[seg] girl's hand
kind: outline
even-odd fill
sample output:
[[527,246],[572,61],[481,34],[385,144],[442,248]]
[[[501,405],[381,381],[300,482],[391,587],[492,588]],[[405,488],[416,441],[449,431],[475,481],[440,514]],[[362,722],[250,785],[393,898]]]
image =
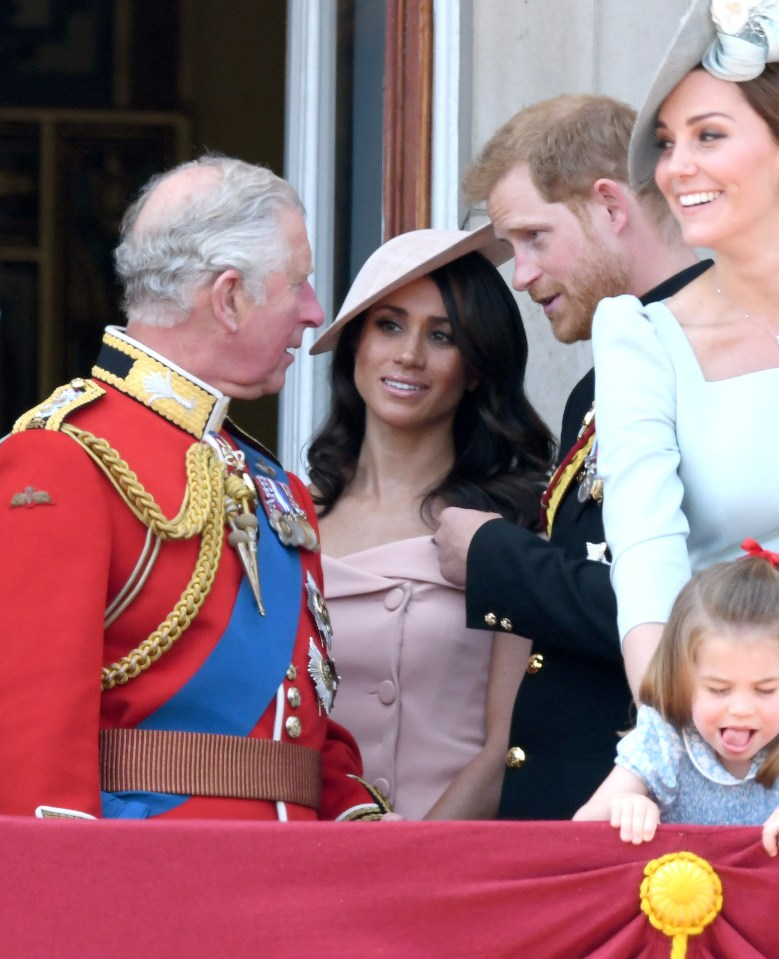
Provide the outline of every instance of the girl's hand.
[[[623,793],[613,797],[611,803],[611,825],[620,830],[620,839],[637,845],[654,837],[659,820],[659,809],[656,803],[644,795],[633,793]],[[777,831],[779,831],[779,818],[777,818]]]
[[762,836],[763,845],[770,857],[777,857],[777,838],[779,835],[779,807],[769,817],[764,824]]

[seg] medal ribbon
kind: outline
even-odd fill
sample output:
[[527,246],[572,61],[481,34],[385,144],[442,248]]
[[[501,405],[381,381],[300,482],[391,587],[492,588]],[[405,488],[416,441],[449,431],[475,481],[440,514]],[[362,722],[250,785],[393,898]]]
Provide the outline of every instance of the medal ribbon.
[[557,510],[562,500],[582,468],[591,452],[595,441],[595,423],[593,417],[580,435],[576,442],[554,472],[541,498],[541,519],[547,535],[551,535]]

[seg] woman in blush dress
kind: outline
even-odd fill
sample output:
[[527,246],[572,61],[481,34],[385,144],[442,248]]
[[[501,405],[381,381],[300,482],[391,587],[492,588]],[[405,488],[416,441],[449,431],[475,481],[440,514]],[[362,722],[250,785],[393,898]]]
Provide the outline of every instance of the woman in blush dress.
[[495,634],[465,628],[464,594],[441,577],[433,537],[438,513],[446,505],[468,506],[494,512],[531,527],[538,523],[540,491],[555,452],[550,434],[523,392],[528,345],[516,301],[494,265],[510,258],[511,252],[488,227],[475,231],[415,230],[388,241],[369,258],[358,275],[335,322],[316,343],[311,352],[335,351],[332,368],[333,409],[308,450],[312,491],[319,510],[326,597],[334,632],[333,649],[341,680],[333,714],[359,740],[367,780],[387,795],[397,812],[409,819],[491,818],[496,813],[503,773],[512,707],[530,653],[528,641],[513,635],[506,620]]
[[612,578],[617,598],[626,669],[635,696],[677,593],[694,572],[737,556],[744,538],[755,539],[772,551],[779,550],[779,456],[775,409],[779,386],[779,14],[777,0],[695,0],[688,9],[637,119],[630,146],[630,175],[636,189],[655,179],[690,246],[708,248],[715,253],[715,265],[665,302],[643,306],[631,296],[604,300],[596,312],[593,331],[599,440],[598,469],[604,482],[604,523],[613,558]]

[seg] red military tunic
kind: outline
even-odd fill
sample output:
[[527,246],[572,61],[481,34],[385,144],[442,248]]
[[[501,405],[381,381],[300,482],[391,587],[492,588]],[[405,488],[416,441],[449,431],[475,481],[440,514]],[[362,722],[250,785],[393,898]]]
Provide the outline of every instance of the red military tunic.
[[[101,669],[121,660],[165,621],[190,583],[201,550],[201,535],[159,542],[114,486],[145,490],[168,519],[180,512],[187,488],[186,451],[212,431],[246,451],[249,474],[288,482],[292,496],[314,526],[313,507],[303,484],[222,422],[227,398],[115,329],[109,329],[92,381],[81,382],[21,420],[29,427],[0,443],[0,509],[3,549],[0,561],[0,640],[3,652],[0,674],[0,814],[32,814],[40,804],[103,815],[270,819],[358,818],[378,812],[372,796],[362,785],[360,756],[352,736],[327,717],[327,691],[316,686],[316,663],[329,658],[326,630],[314,614],[322,585],[318,552],[281,545],[259,505],[259,581],[267,616],[260,616],[221,515],[224,541],[210,591],[179,639],[140,675],[101,691]],[[217,795],[183,795],[140,789],[101,795],[99,729],[182,730],[290,743],[321,754],[322,787],[320,808],[295,803]],[[130,468],[109,475],[63,427],[73,427],[105,440]]]

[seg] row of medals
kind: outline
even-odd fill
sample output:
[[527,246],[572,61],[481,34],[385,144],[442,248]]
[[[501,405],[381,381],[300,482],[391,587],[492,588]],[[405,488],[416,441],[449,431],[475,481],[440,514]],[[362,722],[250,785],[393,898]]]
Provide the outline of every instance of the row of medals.
[[[597,449],[598,445],[597,434],[593,433],[593,440],[591,449],[585,459],[580,476],[577,494],[578,501],[583,504],[590,497],[600,503],[603,498],[603,481],[598,477],[597,468]],[[594,403],[584,416],[578,436],[580,438],[595,417]]]
[[578,487],[577,495],[579,503],[584,503],[587,499],[591,498],[601,503],[603,496],[603,481],[599,477],[597,471],[597,439],[593,445],[593,451],[586,457],[583,468],[583,474]]

